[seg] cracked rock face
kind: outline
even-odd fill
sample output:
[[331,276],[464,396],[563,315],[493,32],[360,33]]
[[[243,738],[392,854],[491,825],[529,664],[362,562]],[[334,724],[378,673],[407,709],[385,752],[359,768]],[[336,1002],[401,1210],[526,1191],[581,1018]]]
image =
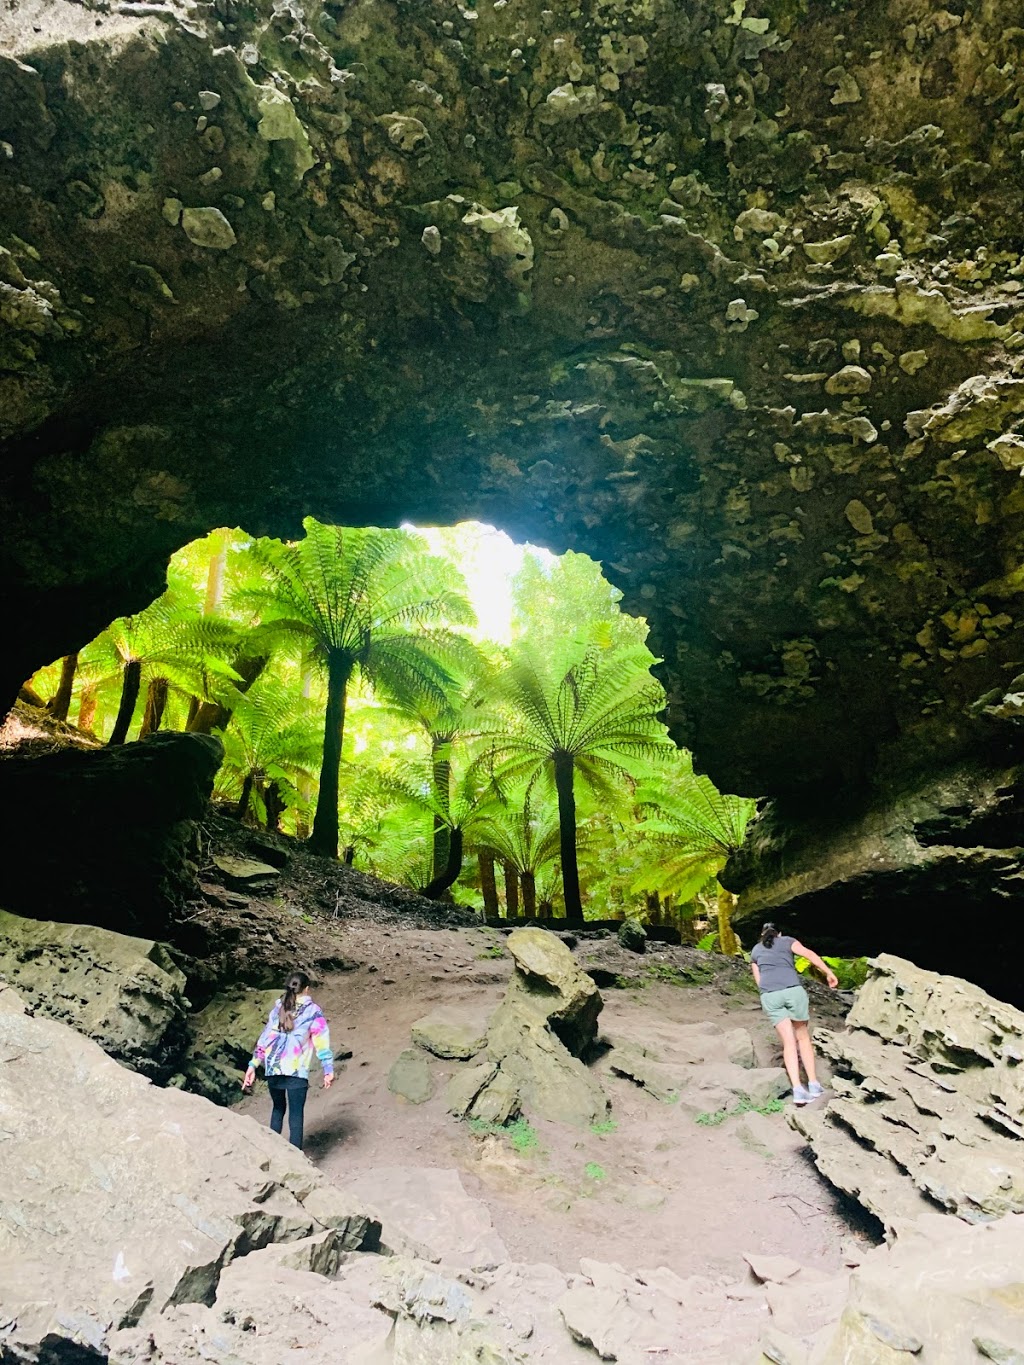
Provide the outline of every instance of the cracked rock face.
[[671,724],[725,788],[762,794],[863,776],[881,743],[955,756],[972,742],[964,705],[1002,683],[1020,654],[1016,577],[1024,499],[1016,428],[1024,414],[1024,259],[1020,254],[1024,81],[1010,0],[984,6],[811,7],[803,0],[598,1],[583,11],[526,0],[471,10],[304,3],[113,5],[31,0],[0,18],[0,370],[10,685],[158,592],[166,553],[214,524],[293,534],[303,512],[350,523],[483,517],[522,537],[593,553],[651,623],[672,703]]

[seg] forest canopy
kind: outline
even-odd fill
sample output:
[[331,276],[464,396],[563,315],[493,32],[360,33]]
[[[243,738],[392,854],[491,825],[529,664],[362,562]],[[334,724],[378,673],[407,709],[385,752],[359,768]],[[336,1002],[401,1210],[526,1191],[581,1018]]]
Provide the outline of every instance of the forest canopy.
[[309,518],[299,541],[255,539],[238,529],[220,529],[180,550],[170,562],[166,592],[142,612],[118,620],[74,654],[39,671],[27,684],[28,694],[99,743],[116,745],[167,729],[219,734],[225,749],[214,798],[240,820],[308,840],[312,850],[437,897],[448,897],[488,914],[671,921],[695,940],[723,902],[716,875],[741,843],[756,803],[719,793],[672,742],[660,717],[666,698],[654,675],[645,622],[620,611],[620,595],[588,556],[571,552],[555,557],[475,524],[428,530],[330,527]]

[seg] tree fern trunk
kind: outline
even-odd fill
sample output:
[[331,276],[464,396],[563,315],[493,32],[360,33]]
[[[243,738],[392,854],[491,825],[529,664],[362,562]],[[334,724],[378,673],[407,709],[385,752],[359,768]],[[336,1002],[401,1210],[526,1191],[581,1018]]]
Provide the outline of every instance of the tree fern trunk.
[[208,568],[206,591],[204,603],[203,614],[207,616],[214,614],[220,606],[223,596],[224,581],[227,552],[227,535],[223,532],[217,532],[213,541],[213,551]]
[[[212,701],[201,701],[196,712],[185,728],[192,733],[210,734],[215,729],[224,729],[230,720],[231,711],[218,702]],[[235,684],[241,692],[247,691],[259,677],[269,662],[269,656],[235,658],[233,666],[242,680]]]
[[[432,737],[432,780],[435,798],[446,816],[450,813],[451,763],[450,754],[451,750],[449,741]],[[433,825],[433,880],[443,877],[448,862],[450,839],[449,826],[441,816],[435,814]]]
[[150,680],[147,690],[143,718],[139,734],[140,739],[158,731],[161,725],[167,701],[168,691],[168,683],[166,678],[157,677]]
[[348,655],[330,655],[328,663],[328,694],[325,721],[323,754],[317,803],[309,845],[312,852],[337,859],[339,835],[339,779],[344,731],[347,689],[353,665]]
[[554,766],[555,783],[558,800],[560,844],[563,889],[566,920],[578,923],[583,922],[583,915],[580,891],[577,852],[576,806],[574,795],[574,760],[571,754],[562,752],[555,755]]
[[499,918],[500,912],[495,874],[495,861],[493,853],[488,850],[480,850],[478,856],[481,887],[483,897],[485,918]]
[[521,875],[523,906],[523,914],[525,919],[536,919],[537,910],[535,874],[531,871],[523,871]]
[[266,828],[268,832],[276,833],[280,831],[280,820],[286,806],[282,799],[279,783],[272,780],[267,786],[264,795],[266,818]]
[[235,810],[236,817],[243,822],[248,814],[254,782],[252,773],[247,773],[243,781],[241,794]]
[[97,692],[94,686],[87,685],[82,688],[79,701],[77,724],[78,729],[85,733],[92,733],[97,709]]
[[740,949],[739,941],[731,924],[731,916],[737,899],[734,894],[719,885],[717,901],[718,929],[719,937],[719,951],[727,955],[735,955],[739,953]]
[[454,884],[461,872],[463,859],[463,833],[461,828],[450,829],[448,862],[440,877],[434,878],[422,892],[427,899],[438,899]]
[[67,721],[73,694],[73,688],[78,662],[78,652],[65,656],[62,660],[60,682],[56,693],[49,703],[49,711],[54,718],[63,722]]
[[505,894],[506,918],[517,918],[519,911],[519,890],[518,873],[514,866],[506,860],[502,864]]
[[126,664],[123,675],[121,697],[118,711],[108,745],[113,746],[123,744],[127,737],[134,715],[141,685],[141,661],[131,660]]

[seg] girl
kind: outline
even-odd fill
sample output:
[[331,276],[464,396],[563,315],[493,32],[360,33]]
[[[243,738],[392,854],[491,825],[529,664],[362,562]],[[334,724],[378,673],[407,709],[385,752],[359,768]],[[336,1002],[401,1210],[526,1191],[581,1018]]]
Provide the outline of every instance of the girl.
[[[751,968],[760,992],[762,1007],[775,1027],[782,1042],[785,1068],[792,1084],[794,1104],[804,1105],[822,1095],[824,1088],[817,1082],[813,1047],[809,1032],[809,1000],[794,961],[794,955],[802,956],[824,973],[829,987],[835,990],[839,980],[818,955],[790,936],[781,934],[772,923],[764,923],[760,941],[751,952]],[[807,1086],[801,1085],[799,1066],[802,1061],[807,1080]]]
[[270,1126],[274,1132],[281,1133],[286,1110],[288,1114],[290,1143],[301,1150],[303,1143],[303,1119],[309,1071],[315,1051],[324,1073],[323,1088],[329,1089],[333,1080],[333,1060],[327,1023],[321,1010],[305,992],[310,980],[302,971],[295,971],[289,977],[284,994],[272,1007],[267,1024],[257,1042],[242,1084],[243,1091],[250,1090],[255,1080],[256,1066],[263,1064],[273,1104]]

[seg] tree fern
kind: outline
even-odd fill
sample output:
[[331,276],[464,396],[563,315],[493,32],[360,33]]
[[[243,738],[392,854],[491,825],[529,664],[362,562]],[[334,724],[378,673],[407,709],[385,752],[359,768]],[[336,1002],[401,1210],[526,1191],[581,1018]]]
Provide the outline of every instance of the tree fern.
[[582,920],[577,851],[575,780],[577,775],[601,798],[610,800],[634,780],[630,760],[656,758],[673,749],[658,715],[664,704],[664,692],[648,672],[654,657],[643,646],[632,644],[607,648],[565,640],[542,655],[526,646],[515,649],[495,688],[496,713],[481,726],[491,739],[485,759],[499,788],[523,782],[529,794],[542,779],[553,782],[558,802],[562,877],[567,919]]
[[292,545],[266,539],[255,543],[251,553],[265,576],[262,584],[237,593],[234,601],[246,604],[273,637],[298,643],[327,675],[327,697],[318,798],[310,843],[316,852],[337,857],[339,824],[339,779],[348,686],[356,674],[373,688],[413,691],[443,703],[452,680],[443,656],[455,647],[450,625],[471,623],[475,618],[465,596],[462,578],[453,564],[425,552],[423,541],[407,532],[327,526],[307,517],[304,538]]
[[224,697],[231,710],[231,719],[223,734],[225,757],[218,784],[221,795],[234,788],[238,793],[237,814],[243,819],[248,815],[252,798],[261,801],[266,811],[267,793],[273,784],[277,792],[297,797],[299,778],[315,775],[320,760],[322,744],[318,717],[314,708],[274,675],[264,674],[246,692],[232,687]]

